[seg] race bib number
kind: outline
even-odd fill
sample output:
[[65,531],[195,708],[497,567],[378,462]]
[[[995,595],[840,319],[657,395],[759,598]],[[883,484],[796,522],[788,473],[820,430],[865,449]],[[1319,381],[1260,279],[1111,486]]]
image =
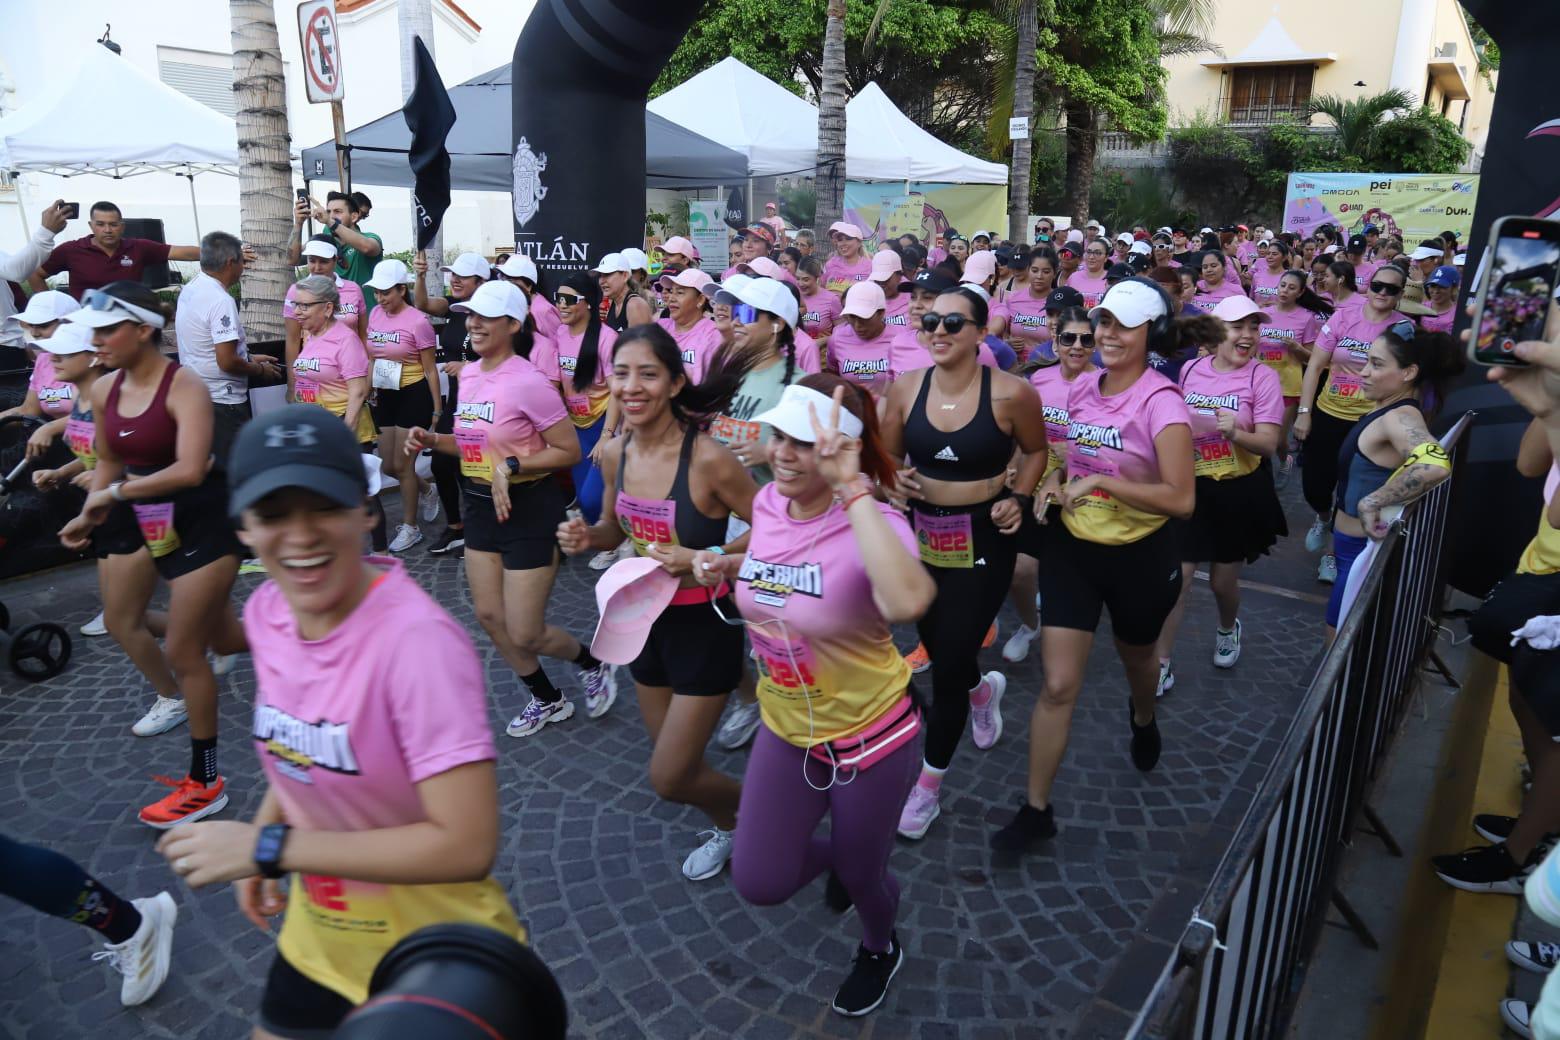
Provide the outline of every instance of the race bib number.
[[928,565],[945,568],[973,568],[974,558],[971,518],[968,513],[945,516],[926,515],[916,510],[914,516],[920,559]]
[[[1069,454],[1067,475],[1070,482],[1089,475],[1114,477],[1119,475],[1119,467],[1113,462],[1075,449]],[[1108,510],[1113,512],[1118,509],[1118,504],[1108,492],[1100,488],[1095,488],[1084,500],[1078,503],[1078,508],[1094,508]]]
[[491,482],[493,474],[492,462],[487,455],[487,438],[485,433],[472,430],[456,430],[454,434],[459,449],[460,469],[463,476],[484,482]]
[[585,418],[591,415],[593,408],[591,398],[584,394],[569,394],[564,397],[567,411],[572,418]]
[[308,404],[318,404],[320,384],[314,380],[299,377],[295,379],[294,396],[295,403]]
[[1236,475],[1239,469],[1232,444],[1220,434],[1199,436],[1194,441],[1194,475],[1200,477],[1221,478]]
[[1335,398],[1353,401],[1359,399],[1362,394],[1362,383],[1360,377],[1356,374],[1334,370],[1326,392]]
[[95,466],[95,425],[93,421],[72,418],[67,420],[65,431],[66,444],[88,470]]
[[741,420],[722,415],[717,417],[711,425],[710,432],[713,437],[730,447],[734,447],[759,441],[760,435],[760,423]]
[[634,543],[642,556],[649,545],[677,545],[675,512],[677,504],[670,500],[645,500],[634,498],[620,493],[615,507],[621,528]]
[[179,548],[181,543],[174,526],[174,504],[170,502],[153,503],[132,503],[132,507],[145,542],[151,555],[155,558],[164,557]]
[[1261,344],[1259,356],[1260,360],[1272,366],[1280,365],[1285,361],[1287,354],[1286,348],[1281,344],[1274,344],[1266,342]]
[[816,658],[805,640],[778,635],[765,628],[750,624],[748,631],[760,675],[759,681],[765,692],[784,697],[793,698],[814,692],[818,689]]
[[403,366],[401,362],[388,359],[375,359],[373,365],[371,384],[373,388],[395,390],[401,387],[402,374]]

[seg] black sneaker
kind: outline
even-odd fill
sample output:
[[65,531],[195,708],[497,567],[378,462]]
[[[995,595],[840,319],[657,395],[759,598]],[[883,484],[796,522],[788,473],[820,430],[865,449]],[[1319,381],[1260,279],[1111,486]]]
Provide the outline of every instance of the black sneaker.
[[1132,707],[1129,699],[1129,723],[1131,730],[1131,757],[1134,765],[1139,771],[1148,772],[1155,768],[1159,760],[1162,748],[1161,738],[1157,724],[1157,717],[1153,719],[1146,726],[1140,727],[1136,724]]
[[433,554],[443,554],[463,549],[465,542],[463,528],[455,528],[447,526],[442,534],[429,547],[427,551]]
[[1055,836],[1057,832],[1052,806],[1040,811],[1024,801],[1020,806],[1012,820],[991,837],[990,842],[992,849],[999,852],[1020,853],[1027,851],[1037,843]]
[[838,914],[843,914],[852,908],[853,900],[843,883],[834,871],[830,870],[827,876],[824,901],[828,909]]
[[1504,842],[1508,838],[1517,818],[1510,816],[1494,814],[1479,814],[1474,817],[1472,825],[1474,831],[1489,842],[1496,843]]
[[891,981],[903,964],[903,950],[896,933],[891,936],[890,951],[878,953],[859,946],[851,972],[838,991],[831,1005],[834,1011],[847,1017],[859,1017],[870,1013],[881,1004]]
[[1548,974],[1560,961],[1560,944],[1545,942],[1510,941],[1505,944],[1506,956],[1513,965],[1528,971],[1539,974]]
[[1460,853],[1433,857],[1431,862],[1437,876],[1451,886],[1468,892],[1483,892],[1518,895],[1522,892],[1525,878],[1535,864],[1531,855],[1527,865],[1519,865],[1513,860],[1503,842],[1491,845],[1472,847]]

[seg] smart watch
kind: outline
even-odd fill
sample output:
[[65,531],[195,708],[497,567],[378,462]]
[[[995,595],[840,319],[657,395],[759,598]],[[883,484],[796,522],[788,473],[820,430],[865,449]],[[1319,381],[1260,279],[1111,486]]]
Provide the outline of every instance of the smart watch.
[[284,846],[291,827],[283,822],[263,826],[260,830],[252,857],[263,877],[270,879],[281,879],[286,873],[280,866]]

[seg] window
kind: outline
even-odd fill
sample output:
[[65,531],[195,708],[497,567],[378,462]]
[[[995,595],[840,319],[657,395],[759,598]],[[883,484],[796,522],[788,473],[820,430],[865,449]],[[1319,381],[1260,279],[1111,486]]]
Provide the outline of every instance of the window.
[[198,51],[158,46],[159,79],[165,84],[222,114],[231,117],[236,114],[236,101],[233,89],[233,59],[231,54]]
[[1231,70],[1229,105],[1229,122],[1236,124],[1267,124],[1287,118],[1302,118],[1311,96],[1314,66],[1308,64],[1237,67]]

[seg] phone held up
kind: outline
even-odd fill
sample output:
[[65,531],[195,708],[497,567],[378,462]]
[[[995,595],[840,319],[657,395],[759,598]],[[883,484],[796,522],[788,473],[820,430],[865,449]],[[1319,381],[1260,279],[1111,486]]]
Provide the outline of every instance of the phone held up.
[[79,202],[67,202],[62,204],[62,215],[68,220],[79,219],[80,211],[80,207]]
[[1469,358],[1477,364],[1516,366],[1526,365],[1513,351],[1517,343],[1543,338],[1560,279],[1560,222],[1511,215],[1497,220],[1491,230],[1490,245],[1476,277],[1477,298],[1469,344]]

